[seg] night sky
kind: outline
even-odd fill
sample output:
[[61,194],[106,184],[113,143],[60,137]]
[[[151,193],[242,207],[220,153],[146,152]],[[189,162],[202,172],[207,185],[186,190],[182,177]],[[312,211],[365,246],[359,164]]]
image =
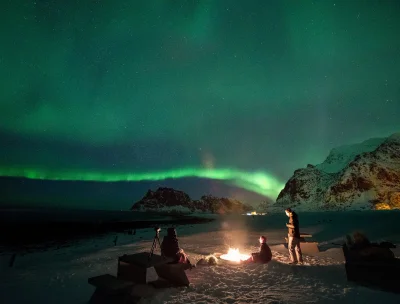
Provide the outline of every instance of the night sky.
[[[0,3],[0,148],[0,175],[50,179],[109,181],[162,181],[170,178],[209,178],[274,199],[295,169],[322,162],[333,147],[354,143],[373,137],[385,137],[400,130],[400,1],[352,1],[180,0],[123,1],[5,0]],[[189,194],[199,187],[194,179],[182,188]]]

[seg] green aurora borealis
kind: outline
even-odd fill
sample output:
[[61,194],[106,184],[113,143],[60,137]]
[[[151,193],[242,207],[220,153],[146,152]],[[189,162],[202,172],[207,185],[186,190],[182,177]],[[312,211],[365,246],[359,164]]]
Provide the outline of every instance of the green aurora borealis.
[[[160,186],[165,179],[205,178],[219,181],[274,199],[296,169],[323,162],[332,148],[365,140],[374,137],[385,137],[400,130],[400,1],[222,0],[81,1],[75,0],[7,0],[0,3],[0,176],[25,177],[33,179],[87,181],[153,181]],[[190,193],[199,186],[194,183],[181,190]]]
[[237,186],[257,193],[269,197],[276,197],[284,186],[276,180],[262,172],[258,172],[251,173],[228,169],[192,169],[188,168],[159,172],[137,173],[136,174],[130,173],[114,172],[110,174],[102,172],[85,172],[74,171],[46,172],[45,170],[15,169],[0,169],[0,175],[4,176],[25,177],[35,179],[62,180],[99,181],[109,182],[122,181],[156,181],[168,179],[173,179],[189,177],[193,177],[206,178],[220,180],[226,180]]

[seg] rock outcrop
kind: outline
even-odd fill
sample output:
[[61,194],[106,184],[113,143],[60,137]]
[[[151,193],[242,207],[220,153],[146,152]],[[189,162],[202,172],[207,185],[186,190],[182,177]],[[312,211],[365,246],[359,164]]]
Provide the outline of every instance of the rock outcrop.
[[241,213],[249,211],[252,208],[236,200],[227,198],[220,198],[209,195],[202,196],[200,200],[192,200],[185,192],[169,188],[164,188],[160,187],[155,191],[149,190],[143,198],[132,206],[131,210],[144,211],[174,212],[187,213],[199,212],[223,214],[228,213]]
[[210,195],[204,195],[200,199],[193,202],[197,210],[200,210],[204,212],[208,212],[220,214],[231,213],[243,213],[252,210],[252,207],[248,206],[249,205],[244,204],[237,200],[229,198],[221,198]]
[[360,144],[333,149],[326,160],[320,165],[309,165],[305,168],[296,170],[279,195],[275,205],[283,207],[289,206],[304,210],[330,210],[395,209],[400,208],[400,132],[384,139],[371,139]]

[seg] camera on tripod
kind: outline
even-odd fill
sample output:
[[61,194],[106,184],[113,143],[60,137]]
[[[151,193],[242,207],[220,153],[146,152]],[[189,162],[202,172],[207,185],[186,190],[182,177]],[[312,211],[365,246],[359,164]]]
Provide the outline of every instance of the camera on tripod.
[[151,248],[149,256],[149,260],[151,259],[154,253],[155,248],[156,250],[157,245],[157,243],[161,251],[161,256],[165,257],[164,256],[162,252],[161,247],[159,236],[159,231],[160,233],[161,229],[160,227],[154,227],[154,230],[156,233],[154,237],[153,243]]

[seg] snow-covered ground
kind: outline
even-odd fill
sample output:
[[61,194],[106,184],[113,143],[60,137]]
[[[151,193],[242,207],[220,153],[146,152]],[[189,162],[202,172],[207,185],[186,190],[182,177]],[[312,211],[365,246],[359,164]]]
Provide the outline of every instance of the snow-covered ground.
[[[400,245],[400,229],[397,224],[400,212],[351,212],[347,213],[319,213],[299,214],[302,232],[312,233],[322,246],[323,251],[314,256],[305,256],[305,266],[288,266],[288,254],[282,243],[286,233],[285,224],[288,218],[283,214],[251,217],[247,216],[222,217],[211,223],[176,227],[181,246],[189,253],[191,260],[195,261],[211,253],[225,253],[229,247],[238,247],[244,254],[257,251],[258,236],[262,234],[267,237],[273,253],[273,261],[266,265],[238,265],[222,262],[216,266],[199,266],[187,273],[192,285],[186,288],[174,288],[159,290],[154,296],[140,300],[144,303],[337,303],[399,303],[400,296],[355,285],[346,281],[343,255],[339,245],[343,240],[345,234],[358,230],[365,231],[372,241],[389,240]],[[113,243],[116,233],[93,239],[79,241],[70,246],[17,256],[13,267],[9,267],[11,252],[3,252],[0,261],[0,293],[1,303],[86,303],[95,289],[86,282],[89,277],[108,273],[116,275],[118,255],[150,250],[154,234],[154,229],[137,230],[136,235],[118,235],[117,247]],[[400,256],[400,249],[394,249],[396,256]],[[161,237],[166,233],[164,228],[161,232]]]

